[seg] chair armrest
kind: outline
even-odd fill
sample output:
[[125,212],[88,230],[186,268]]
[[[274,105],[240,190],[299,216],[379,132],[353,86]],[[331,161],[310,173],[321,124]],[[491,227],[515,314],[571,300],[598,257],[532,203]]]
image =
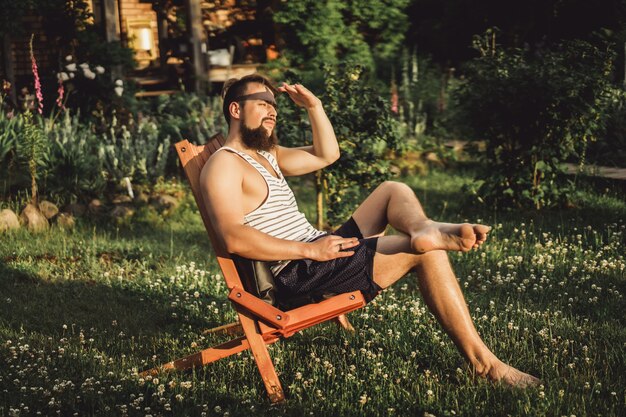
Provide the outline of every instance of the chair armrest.
[[289,322],[290,316],[286,313],[252,295],[251,293],[247,292],[242,288],[236,286],[231,289],[228,297],[231,301],[249,311],[255,315],[260,319],[274,326],[279,329],[285,328]]

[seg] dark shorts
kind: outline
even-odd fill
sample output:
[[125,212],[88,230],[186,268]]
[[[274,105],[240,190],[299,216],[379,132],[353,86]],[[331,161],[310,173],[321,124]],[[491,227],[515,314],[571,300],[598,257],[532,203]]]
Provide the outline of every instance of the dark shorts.
[[328,261],[317,261],[306,259],[292,261],[274,277],[279,296],[279,303],[285,306],[303,304],[297,300],[308,297],[310,301],[319,301],[333,295],[360,290],[363,294],[366,302],[370,302],[382,289],[373,280],[373,264],[378,238],[364,238],[355,221],[351,218],[331,234],[348,238],[355,237],[359,239],[360,244],[350,250],[355,252],[353,256],[338,258]]

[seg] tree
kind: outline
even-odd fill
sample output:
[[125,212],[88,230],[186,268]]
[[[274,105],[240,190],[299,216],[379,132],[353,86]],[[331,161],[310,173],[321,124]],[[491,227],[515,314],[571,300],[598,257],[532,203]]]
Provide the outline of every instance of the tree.
[[583,157],[588,142],[594,140],[603,123],[603,109],[607,102],[606,97],[609,92],[613,55],[583,41],[566,42],[541,51],[533,52],[520,49],[498,49],[491,36],[486,36],[490,43],[485,45],[476,37],[476,46],[483,52],[468,67],[468,78],[456,95],[462,110],[463,121],[474,138],[487,140],[487,148],[484,157],[487,169],[482,176],[483,182],[477,192],[484,202],[495,204],[533,207],[537,209],[562,204],[568,199],[571,189],[562,175],[562,163],[572,156]]
[[404,11],[410,0],[350,0],[346,1],[334,0],[323,1],[309,0],[289,2],[281,2],[274,19],[284,44],[285,53],[294,66],[309,69],[316,69],[325,64],[336,64],[342,62],[356,62],[370,70],[375,69],[375,63],[387,60],[396,55],[402,44],[409,21]]

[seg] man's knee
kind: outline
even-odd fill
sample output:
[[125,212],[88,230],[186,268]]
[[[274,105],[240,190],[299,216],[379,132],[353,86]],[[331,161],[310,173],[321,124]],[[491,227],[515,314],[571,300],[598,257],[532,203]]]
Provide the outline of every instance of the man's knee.
[[419,255],[419,261],[417,267],[429,267],[449,264],[449,258],[447,252],[443,250],[433,250],[435,251],[430,251],[423,254]]
[[401,182],[388,180],[383,182],[380,187],[392,195],[398,193],[415,195],[414,194],[413,190],[407,185]]

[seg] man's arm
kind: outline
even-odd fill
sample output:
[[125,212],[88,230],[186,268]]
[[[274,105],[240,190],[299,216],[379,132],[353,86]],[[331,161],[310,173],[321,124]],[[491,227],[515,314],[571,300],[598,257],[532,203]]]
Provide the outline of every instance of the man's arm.
[[339,236],[330,236],[322,238],[310,243],[292,241],[275,238],[252,227],[243,224],[244,220],[243,201],[243,171],[236,155],[231,155],[226,152],[220,152],[209,159],[201,174],[200,181],[201,193],[212,224],[218,236],[227,252],[251,259],[267,261],[303,259],[307,258],[322,261],[354,255],[354,251],[339,251],[339,244],[344,249],[349,249],[358,245],[358,240],[354,238],[343,238]]
[[287,176],[303,175],[323,168],[335,162],[341,156],[334,130],[323,108],[321,101],[310,91],[300,84],[291,85],[285,84],[278,89],[288,94],[297,105],[306,109],[311,123],[313,139],[313,144],[309,146],[294,148],[278,147],[277,154],[277,160],[282,172]]

